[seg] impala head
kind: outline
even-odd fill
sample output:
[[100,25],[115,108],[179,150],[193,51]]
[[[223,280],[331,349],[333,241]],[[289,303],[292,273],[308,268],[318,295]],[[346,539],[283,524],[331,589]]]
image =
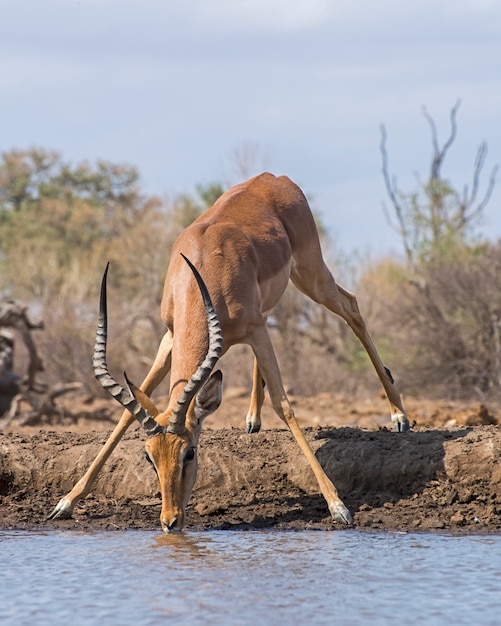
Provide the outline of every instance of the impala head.
[[155,434],[149,435],[145,443],[146,459],[151,463],[157,474],[162,500],[160,521],[164,531],[179,531],[184,527],[186,507],[196,480],[198,465],[197,450],[199,437],[204,419],[218,408],[222,394],[222,373],[218,370],[211,375],[195,396],[187,411],[184,428],[177,432],[172,432],[171,426],[160,427],[157,419],[166,424],[172,417],[172,411],[159,412],[151,400],[128,380],[127,384],[130,391],[139,404],[156,423]]
[[197,458],[197,447],[203,420],[219,407],[222,393],[222,375],[220,371],[212,372],[222,350],[222,337],[220,325],[206,286],[195,267],[184,257],[194,274],[200,289],[207,317],[209,342],[207,354],[180,394],[174,407],[160,412],[149,397],[129,381],[125,374],[126,388],[121,387],[109,374],[106,359],[107,321],[106,300],[106,290],[107,266],[102,279],[99,319],[93,358],[94,373],[100,383],[117,401],[134,415],[146,433],[147,439],[145,446],[147,459],[151,462],[157,474],[162,499],[161,524],[164,531],[180,531],[184,525],[186,507],[196,479],[198,465]]

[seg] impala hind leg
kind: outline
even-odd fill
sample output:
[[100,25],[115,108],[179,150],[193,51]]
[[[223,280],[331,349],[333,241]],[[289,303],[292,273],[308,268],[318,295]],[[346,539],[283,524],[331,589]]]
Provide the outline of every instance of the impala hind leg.
[[408,419],[405,413],[399,391],[395,384],[390,370],[384,366],[360,313],[355,295],[341,287],[336,285],[339,294],[339,298],[342,308],[339,314],[348,324],[363,345],[371,360],[385,390],[390,405],[391,417],[395,430],[399,432],[404,431],[408,431],[410,427]]
[[[71,491],[59,501],[57,505],[47,519],[65,519],[70,518],[77,503],[90,493],[100,471],[126,431],[135,420],[131,413],[124,411],[119,421],[101,450],[84,475],[75,485]],[[162,339],[152,367],[140,387],[147,395],[151,395],[153,391],[169,372],[171,364],[172,334],[168,330]]]
[[253,385],[251,395],[251,400],[248,412],[246,418],[246,432],[250,434],[259,432],[261,425],[261,411],[264,400],[264,388],[265,384],[258,365],[257,359],[254,359],[253,376]]
[[259,365],[259,369],[266,383],[273,407],[276,413],[287,425],[297,442],[313,471],[332,516],[336,521],[347,524],[351,523],[352,517],[349,511],[340,498],[334,485],[326,474],[306,439],[298,424],[291,406],[284,390],[276,356],[265,326],[261,326],[251,335],[251,345]]
[[337,284],[322,260],[322,269],[314,274],[302,268],[296,270],[292,277],[294,284],[314,301],[323,305],[331,311],[344,319],[361,342],[365,349],[381,381],[390,405],[391,418],[396,431],[406,431],[410,428],[408,419],[406,416],[398,389],[395,384],[390,371],[383,363],[371,338],[359,309],[355,295],[351,293]]

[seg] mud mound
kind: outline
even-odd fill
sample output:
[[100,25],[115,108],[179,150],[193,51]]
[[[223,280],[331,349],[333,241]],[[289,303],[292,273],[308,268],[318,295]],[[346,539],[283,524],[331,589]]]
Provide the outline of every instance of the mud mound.
[[[495,426],[470,426],[464,425],[433,430],[421,426],[406,434],[349,427],[308,427],[306,434],[320,461],[336,485],[342,498],[353,514],[355,527],[394,530],[451,530],[459,532],[500,532],[501,526],[501,429]],[[159,528],[160,501],[154,472],[144,458],[142,434],[136,431],[127,434],[103,470],[91,495],[81,502],[72,520],[47,522],[46,517],[58,501],[82,475],[106,439],[106,432],[90,433],[40,431],[34,434],[15,432],[0,434],[0,528],[9,528],[101,528]],[[335,528],[311,471],[289,432],[285,430],[269,430],[250,436],[234,428],[203,431],[199,448],[200,470],[188,512],[187,529],[221,528]]]

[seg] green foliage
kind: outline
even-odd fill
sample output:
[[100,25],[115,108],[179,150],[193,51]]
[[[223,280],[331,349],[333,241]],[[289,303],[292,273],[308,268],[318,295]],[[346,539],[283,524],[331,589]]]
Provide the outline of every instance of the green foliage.
[[[90,374],[90,358],[101,274],[107,261],[112,262],[109,281],[109,300],[119,312],[112,324],[114,331],[130,339],[141,358],[154,355],[162,329],[159,313],[163,282],[172,245],[179,232],[201,213],[211,201],[222,193],[222,186],[214,184],[198,187],[196,196],[182,196],[166,207],[156,198],[143,195],[137,170],[129,165],[104,162],[71,164],[65,163],[57,153],[35,148],[2,153],[0,164],[0,291],[3,298],[14,298],[26,304],[44,320],[46,329],[40,336],[51,359],[45,359],[50,380],[79,380],[82,359],[86,359],[86,372]],[[142,345],[137,345],[135,337],[140,337]]]
[[465,219],[461,214],[461,203],[458,192],[452,188],[449,181],[441,179],[432,179],[421,190],[405,193],[399,190],[397,194],[403,224],[405,221],[405,233],[402,229],[409,260],[417,267],[421,264],[425,265],[435,259],[452,259],[461,256],[465,250],[476,246],[479,241],[475,226],[480,217],[480,213],[471,219]]
[[103,267],[105,259],[121,236],[151,213],[151,201],[141,198],[138,189],[138,175],[136,170],[126,165],[116,165],[100,162],[93,167],[86,163],[73,167],[62,162],[57,154],[35,149],[27,151],[15,151],[3,154],[0,166],[0,250],[1,288],[3,293],[29,302],[35,299],[45,304],[60,291],[73,267],[82,268],[97,261]]
[[2,154],[2,162],[0,166],[0,208],[4,213],[4,210],[20,211],[28,207],[39,199],[40,188],[51,176],[55,166],[59,159],[59,155],[55,152],[49,152],[39,149],[26,150],[15,150]]

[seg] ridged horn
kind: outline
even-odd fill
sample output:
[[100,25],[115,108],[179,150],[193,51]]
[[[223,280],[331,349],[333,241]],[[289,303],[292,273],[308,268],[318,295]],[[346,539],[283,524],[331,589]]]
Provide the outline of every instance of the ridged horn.
[[206,356],[184,388],[179,397],[176,405],[169,420],[167,431],[176,434],[182,434],[185,429],[185,423],[187,411],[192,400],[211,374],[221,353],[223,343],[222,330],[214,307],[207,288],[203,280],[198,271],[186,256],[181,253],[181,255],[187,263],[196,278],[202,297],[207,318],[209,346]]
[[[153,417],[149,415],[137,401],[133,395],[130,389],[126,390],[115,380],[111,376],[108,369],[106,357],[107,337],[107,295],[106,293],[107,277],[109,266],[109,261],[102,277],[98,322],[93,355],[93,369],[95,376],[103,388],[111,395],[136,418],[141,426],[145,431],[148,438],[159,434],[165,432],[165,428],[160,425]],[[126,377],[127,385],[129,384]]]

